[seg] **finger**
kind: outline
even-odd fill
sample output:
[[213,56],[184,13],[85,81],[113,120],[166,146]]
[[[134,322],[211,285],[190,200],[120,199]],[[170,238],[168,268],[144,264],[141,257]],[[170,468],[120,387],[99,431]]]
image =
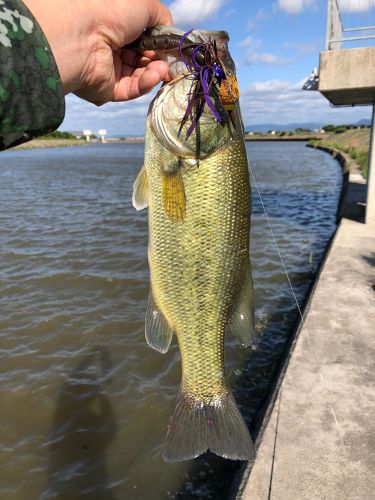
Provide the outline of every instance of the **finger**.
[[150,61],[160,60],[160,57],[157,52],[149,50],[147,51],[142,52],[142,57]]
[[121,101],[134,99],[149,92],[159,83],[167,77],[169,68],[167,64],[162,61],[153,61],[145,68],[138,68],[135,70],[132,68],[124,66],[123,69],[121,78],[117,83],[115,87],[114,96],[114,101]]
[[161,79],[168,75],[169,71],[169,66],[166,62],[159,60],[155,61],[149,61],[148,64],[143,67],[142,66],[134,67],[125,63],[122,65],[120,74],[118,79],[120,80],[125,77],[140,76],[143,71],[147,69],[155,69],[160,75]]
[[144,72],[140,76],[137,85],[135,86],[135,90],[139,95],[143,95],[149,92],[163,79],[161,74],[158,70],[151,67],[147,67]]
[[[126,101],[134,99],[148,93],[152,88],[160,82],[160,74],[156,70],[143,68],[144,69],[138,69],[130,76],[124,76],[118,83],[115,88],[114,97],[114,101]],[[146,77],[143,76],[147,73]]]
[[150,51],[140,54],[131,49],[123,48],[119,53],[121,60],[123,64],[131,66],[134,68],[141,67],[145,67],[152,61],[159,60],[159,58],[154,51]]
[[165,5],[161,3],[157,0],[152,1],[152,7],[150,14],[149,22],[146,27],[152,27],[156,25],[172,25],[173,21],[171,13],[169,9]]
[[170,68],[168,63],[157,58],[156,60],[151,60],[147,57],[145,57],[140,59],[140,67],[146,67],[156,69],[159,73],[162,81],[169,81],[173,79],[170,73]]

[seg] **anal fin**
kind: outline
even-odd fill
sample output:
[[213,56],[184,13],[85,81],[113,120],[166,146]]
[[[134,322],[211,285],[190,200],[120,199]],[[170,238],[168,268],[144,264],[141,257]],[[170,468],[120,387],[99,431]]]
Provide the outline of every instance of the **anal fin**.
[[169,326],[167,321],[155,302],[152,291],[150,291],[149,299],[146,313],[145,334],[146,340],[149,346],[161,353],[166,353],[168,350],[172,339],[173,331]]
[[253,302],[253,286],[250,261],[247,262],[244,280],[241,289],[238,295],[234,311],[229,324],[233,334],[241,343],[243,347],[249,347],[253,342],[256,336],[255,327],[254,307]]

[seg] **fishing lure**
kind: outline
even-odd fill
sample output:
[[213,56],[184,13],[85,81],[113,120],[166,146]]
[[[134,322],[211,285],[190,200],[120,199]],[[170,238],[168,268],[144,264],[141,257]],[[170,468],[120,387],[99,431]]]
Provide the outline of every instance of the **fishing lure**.
[[180,133],[187,120],[191,117],[191,124],[186,133],[186,139],[190,136],[196,127],[205,105],[207,105],[218,122],[222,124],[222,118],[212,102],[210,95],[214,86],[221,82],[225,78],[225,74],[217,54],[216,43],[209,40],[189,44],[190,54],[190,59],[186,58],[184,51],[184,45],[189,35],[194,30],[190,30],[182,36],[179,46],[179,51],[180,57],[192,75],[193,79],[192,85],[190,90],[187,108],[180,127]]
[[186,111],[181,121],[179,135],[187,122],[191,119],[191,123],[186,132],[186,140],[193,133],[198,123],[206,104],[219,124],[224,120],[216,108],[212,98],[213,92],[217,94],[221,103],[226,111],[231,112],[239,98],[239,93],[237,79],[234,74],[227,74],[220,59],[215,41],[201,37],[199,41],[194,41],[188,36],[195,30],[191,29],[182,35],[176,34],[167,34],[151,35],[146,32],[129,47],[142,51],[155,50],[161,50],[174,52],[178,50],[180,58],[191,75],[192,81]]

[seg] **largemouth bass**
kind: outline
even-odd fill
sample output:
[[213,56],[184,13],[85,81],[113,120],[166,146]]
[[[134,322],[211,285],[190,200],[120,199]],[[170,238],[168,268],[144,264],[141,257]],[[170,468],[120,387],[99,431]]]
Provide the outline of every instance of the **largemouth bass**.
[[[157,27],[151,34],[179,36],[182,40],[178,49],[156,48],[160,56],[169,62],[173,79],[162,87],[150,105],[145,142],[145,164],[134,183],[133,204],[138,210],[148,206],[149,234],[149,259],[151,287],[146,317],[146,338],[149,345],[162,353],[167,352],[174,332],[177,336],[182,362],[182,381],[175,409],[169,424],[164,451],[164,460],[172,462],[194,458],[208,450],[226,458],[245,460],[253,458],[254,449],[249,432],[225,379],[224,366],[224,343],[225,331],[228,324],[243,346],[250,346],[254,336],[253,290],[249,254],[249,241],[251,198],[247,158],[243,135],[243,126],[238,104],[234,64],[227,49],[227,33],[191,31],[188,36],[175,28]],[[210,78],[197,82],[205,70]]]

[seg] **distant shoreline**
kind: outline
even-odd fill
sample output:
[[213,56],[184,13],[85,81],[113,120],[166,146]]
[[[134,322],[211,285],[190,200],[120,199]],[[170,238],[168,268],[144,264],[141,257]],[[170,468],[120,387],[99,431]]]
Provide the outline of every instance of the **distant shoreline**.
[[34,139],[32,140],[17,146],[13,149],[30,149],[47,148],[68,147],[75,146],[79,146],[87,144],[86,140],[72,139]]
[[257,134],[251,135],[249,134],[245,134],[245,141],[268,141],[272,142],[277,141],[283,142],[294,141],[292,142],[298,141],[302,141],[319,140],[324,138],[325,134],[316,133],[314,134],[297,134],[287,135],[279,136],[281,135],[263,134]]
[[144,143],[145,139],[144,137],[126,137],[124,138],[108,138],[106,139],[106,143]]
[[[37,138],[18,146],[14,149],[26,149],[49,148],[69,147],[87,145],[100,143],[100,140],[95,139],[88,142],[82,139],[51,139]],[[282,142],[295,141],[306,141],[323,139],[325,134],[296,134],[283,136],[267,134],[257,134],[253,135],[245,134],[245,140],[250,142],[255,141],[268,141],[273,142],[278,141]],[[122,138],[107,138],[104,144],[129,143],[144,143],[144,137],[126,137]]]
[[[88,142],[83,139],[58,139],[60,138],[50,139],[37,138],[17,146],[13,149],[28,149],[51,148],[67,147],[97,144],[101,142],[97,139],[95,139]],[[134,138],[107,138],[104,144],[121,143],[143,143],[145,138],[139,137]]]
[[[99,139],[93,139],[89,142],[83,139],[50,138],[37,138],[35,139],[17,146],[16,149],[54,148],[63,147],[67,147],[87,145],[100,143]],[[258,133],[253,135],[245,134],[245,141],[250,142],[256,141],[265,142],[277,142],[302,141],[320,140],[325,138],[327,134],[316,133],[306,134],[277,135],[264,133]],[[139,143],[144,143],[145,139],[144,137],[125,137],[121,138],[107,138],[104,144],[110,144]]]

